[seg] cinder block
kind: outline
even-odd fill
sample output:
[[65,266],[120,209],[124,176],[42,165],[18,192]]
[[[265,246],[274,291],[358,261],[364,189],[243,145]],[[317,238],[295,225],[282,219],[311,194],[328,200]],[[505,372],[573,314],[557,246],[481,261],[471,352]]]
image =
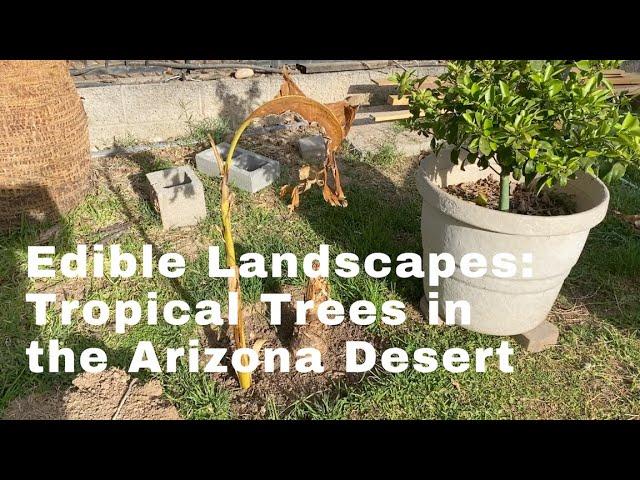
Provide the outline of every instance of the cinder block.
[[[280,176],[280,163],[262,155],[240,148],[236,148],[229,173],[229,180],[236,185],[240,189],[254,193],[266,187],[275,181]],[[210,148],[201,152],[196,155],[196,165],[199,171],[209,176],[219,176],[220,172],[212,150]],[[229,150],[230,145],[227,143],[216,145],[224,161]]]
[[206,216],[206,211],[203,185],[190,166],[180,166],[150,173],[146,175],[151,187],[151,197],[160,214],[164,230],[174,228],[195,225]]
[[299,151],[304,161],[308,161],[319,160],[324,161],[326,154],[326,144],[324,138],[320,135],[313,136],[300,138],[298,142]]
[[559,337],[559,330],[555,325],[545,320],[542,324],[530,331],[519,335],[514,336],[514,339],[528,351],[532,353],[536,353],[541,351],[552,345],[556,345]]

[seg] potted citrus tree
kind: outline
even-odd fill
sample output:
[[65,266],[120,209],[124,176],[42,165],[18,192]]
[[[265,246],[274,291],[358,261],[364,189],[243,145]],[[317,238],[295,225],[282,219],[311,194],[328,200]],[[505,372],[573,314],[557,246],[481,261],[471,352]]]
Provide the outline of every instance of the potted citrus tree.
[[423,197],[422,232],[425,263],[431,253],[449,252],[458,260],[464,253],[477,252],[490,259],[497,253],[512,253],[518,262],[531,260],[532,276],[526,277],[501,278],[489,272],[481,278],[466,278],[457,270],[453,276],[440,282],[438,289],[441,313],[446,300],[468,300],[472,313],[470,329],[486,334],[511,335],[528,332],[545,320],[567,275],[579,257],[590,230],[605,217],[610,196],[604,183],[620,179],[630,164],[637,164],[640,153],[640,120],[629,111],[629,102],[616,94],[602,72],[618,65],[617,61],[527,61],[491,60],[487,61],[453,61],[431,90],[421,88],[422,81],[409,72],[396,76],[401,95],[408,96],[412,118],[407,121],[408,127],[430,137],[432,152],[422,160],[417,176],[418,187]]

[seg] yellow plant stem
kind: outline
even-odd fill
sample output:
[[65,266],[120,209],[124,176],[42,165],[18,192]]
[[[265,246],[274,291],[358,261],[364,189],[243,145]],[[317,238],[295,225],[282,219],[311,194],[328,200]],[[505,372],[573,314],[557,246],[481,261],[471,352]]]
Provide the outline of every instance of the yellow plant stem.
[[[228,177],[231,166],[233,155],[240,137],[251,122],[250,118],[239,126],[235,133],[229,149],[225,163],[221,172],[222,179],[221,188],[221,212],[222,228],[225,246],[226,260],[227,267],[233,269],[235,273],[233,277],[229,278],[229,292],[237,292],[238,297],[237,308],[237,324],[233,328],[236,349],[247,347],[240,286],[240,279],[236,262],[235,251],[231,223],[231,197],[228,182]],[[244,391],[251,386],[251,374],[247,372],[237,372],[240,386]],[[242,365],[248,365],[249,359],[244,354],[241,358]],[[212,143],[212,148],[217,148]]]

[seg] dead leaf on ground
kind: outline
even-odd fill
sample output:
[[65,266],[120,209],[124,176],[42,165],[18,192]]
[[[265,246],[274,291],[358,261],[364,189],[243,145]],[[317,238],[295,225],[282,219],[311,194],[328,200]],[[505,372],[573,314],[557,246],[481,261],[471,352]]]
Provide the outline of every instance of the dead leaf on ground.
[[620,212],[616,210],[614,210],[614,214],[620,218],[624,221],[628,223],[633,227],[638,230],[640,230],[640,214],[630,215],[623,214]]

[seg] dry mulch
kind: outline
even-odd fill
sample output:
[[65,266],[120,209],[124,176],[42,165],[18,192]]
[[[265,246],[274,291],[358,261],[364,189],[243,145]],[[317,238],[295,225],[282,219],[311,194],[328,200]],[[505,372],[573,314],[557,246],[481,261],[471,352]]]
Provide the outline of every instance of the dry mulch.
[[[576,213],[576,206],[572,195],[545,189],[538,196],[534,190],[526,188],[523,184],[519,183],[511,186],[510,212],[524,215],[545,216],[570,215]],[[500,186],[498,179],[491,174],[487,177],[473,182],[462,183],[445,187],[445,191],[457,197],[480,205],[484,202],[478,199],[486,200],[486,207],[495,210],[499,210]]]

